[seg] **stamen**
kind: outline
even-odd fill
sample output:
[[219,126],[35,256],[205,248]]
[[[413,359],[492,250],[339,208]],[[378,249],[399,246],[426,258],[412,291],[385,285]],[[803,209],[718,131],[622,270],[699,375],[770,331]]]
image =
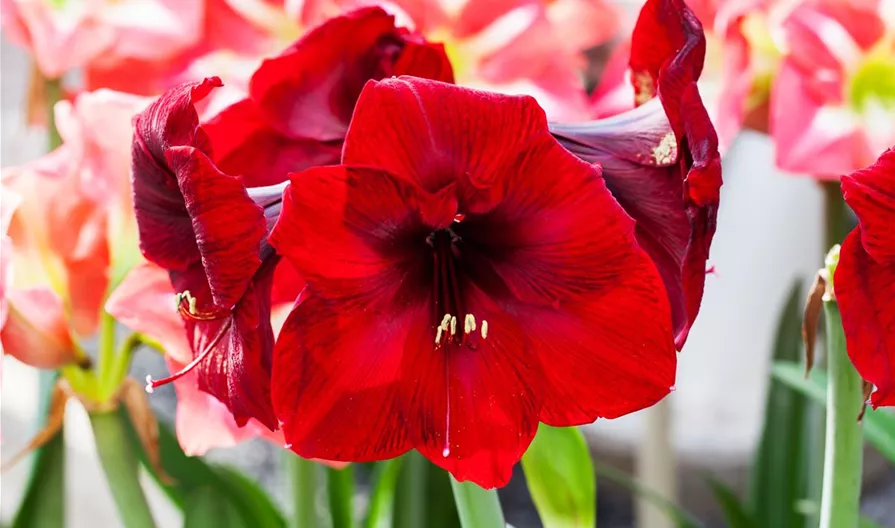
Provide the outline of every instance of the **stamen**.
[[470,333],[476,330],[477,327],[474,315],[468,313],[465,318],[465,333]]
[[456,333],[457,320],[456,317],[451,317],[450,324],[450,330],[451,336],[454,336]]
[[488,334],[488,322],[484,319],[481,324],[481,335],[483,339],[486,339]]
[[201,321],[211,321],[220,320],[231,313],[227,310],[218,309],[211,311],[200,312],[197,308],[197,299],[193,297],[189,290],[175,294],[175,301],[177,309],[184,318]]
[[225,334],[230,327],[232,319],[228,319],[221,327],[215,336],[206,347],[204,351],[200,354],[191,362],[178,372],[168,377],[157,380],[152,379],[151,375],[146,375],[146,392],[151,394],[154,389],[177,380],[190,372],[194,368],[204,361],[210,354]]
[[441,326],[437,327],[437,328],[435,340],[435,344],[438,345],[441,339],[441,337],[443,332],[443,328],[444,327]]

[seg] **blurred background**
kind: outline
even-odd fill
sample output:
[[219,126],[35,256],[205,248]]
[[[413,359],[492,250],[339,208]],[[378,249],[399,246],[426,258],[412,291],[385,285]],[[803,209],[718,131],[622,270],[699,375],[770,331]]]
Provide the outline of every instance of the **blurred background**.
[[[636,475],[638,453],[656,435],[668,434],[666,456],[677,461],[667,467],[670,475],[658,476],[662,493],[678,496],[680,504],[711,526],[725,525],[720,507],[710,491],[707,476],[712,476],[743,493],[749,486],[749,473],[764,428],[770,381],[770,368],[778,324],[794,285],[800,285],[805,293],[826,252],[823,228],[826,196],[815,178],[777,168],[774,139],[761,131],[745,130],[731,140],[724,154],[724,188],[711,260],[713,271],[707,278],[702,311],[679,358],[677,389],[658,407],[617,420],[602,420],[583,429],[597,462]],[[99,465],[86,412],[71,403],[65,424],[70,527],[118,526],[115,510]],[[33,62],[26,51],[9,41],[8,32],[3,32],[2,49],[2,167],[13,167],[35,159],[45,153],[45,132],[27,121]],[[38,372],[8,356],[3,358],[2,404],[2,460],[9,460],[36,432]],[[257,438],[233,448],[213,450],[206,457],[239,467],[269,490],[289,511],[279,448]],[[635,2],[606,4],[609,36],[588,50],[587,80],[591,87],[598,85],[616,48],[624,43],[641,4]],[[885,526],[895,526],[895,471],[868,448],[864,506],[865,514]],[[635,501],[630,489],[609,479],[599,480],[599,526],[617,528],[635,526]],[[519,471],[509,486],[499,491],[508,522],[518,528],[541,526]],[[26,460],[1,473],[0,523],[10,523],[25,489],[30,466]],[[180,514],[149,478],[145,479],[151,504],[161,526],[179,526]],[[157,355],[144,350],[137,355],[131,374],[140,381],[148,374],[164,372],[164,361]],[[163,421],[173,421],[175,397],[170,385],[157,390],[151,397],[152,406]],[[721,53],[721,40],[710,38],[709,60]],[[702,92],[709,94],[721,89],[708,78]],[[640,527],[666,526],[664,519],[644,523],[642,513]],[[357,501],[365,501],[361,485]]]

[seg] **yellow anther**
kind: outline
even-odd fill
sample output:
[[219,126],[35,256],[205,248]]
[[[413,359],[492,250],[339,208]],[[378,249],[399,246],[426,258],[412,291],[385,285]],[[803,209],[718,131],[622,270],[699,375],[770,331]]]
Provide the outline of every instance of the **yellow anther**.
[[476,330],[477,326],[475,318],[473,314],[467,314],[465,318],[464,327],[466,334],[470,333]]
[[456,334],[456,331],[457,321],[456,317],[451,317],[450,324],[450,332],[452,336]]
[[444,327],[441,326],[437,327],[437,328],[435,340],[435,344],[438,345],[441,339],[441,337],[443,332],[443,328]]
[[488,322],[484,319],[481,323],[481,335],[483,339],[487,339],[488,329]]

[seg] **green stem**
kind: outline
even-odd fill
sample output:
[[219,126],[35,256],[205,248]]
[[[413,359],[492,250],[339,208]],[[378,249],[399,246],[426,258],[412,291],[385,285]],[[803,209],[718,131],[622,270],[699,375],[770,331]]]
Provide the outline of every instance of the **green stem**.
[[486,490],[471,482],[459,482],[451,476],[451,482],[455,500],[463,528],[505,528],[506,525],[497,493],[494,489]]
[[429,462],[418,452],[414,450],[404,455],[402,473],[398,481],[399,490],[396,497],[395,527],[400,528],[414,528],[420,526],[424,526],[427,518],[427,504]]
[[846,205],[844,201],[838,181],[821,182],[821,185],[824,193],[825,203],[825,209],[824,213],[825,227],[824,249],[825,251],[837,244],[841,244],[848,232],[846,209]]
[[328,499],[333,528],[351,528],[353,525],[353,511],[354,479],[353,466],[350,465],[342,469],[326,468]]
[[285,454],[292,484],[292,495],[294,506],[294,511],[292,527],[301,528],[318,525],[318,517],[315,499],[318,481],[318,468],[316,463],[302,458],[287,450]]
[[112,397],[116,391],[122,379],[113,379],[116,368],[116,353],[115,349],[116,341],[116,322],[113,317],[103,310],[100,316],[100,324],[98,350],[98,376],[101,395],[100,396],[103,401]]
[[849,528],[858,527],[861,485],[863,446],[861,424],[856,420],[863,405],[862,381],[848,357],[838,305],[827,300],[824,304],[827,331],[828,353],[828,367],[826,441],[820,528]]
[[123,525],[128,528],[152,528],[156,526],[139,480],[139,459],[128,434],[128,424],[124,423],[127,418],[122,412],[116,411],[91,413],[90,418],[95,438],[98,454]]
[[55,79],[44,79],[44,87],[47,116],[48,138],[48,150],[52,151],[63,143],[55,122],[55,115],[54,111],[55,103],[61,100],[63,96],[63,89],[61,79],[57,78]]

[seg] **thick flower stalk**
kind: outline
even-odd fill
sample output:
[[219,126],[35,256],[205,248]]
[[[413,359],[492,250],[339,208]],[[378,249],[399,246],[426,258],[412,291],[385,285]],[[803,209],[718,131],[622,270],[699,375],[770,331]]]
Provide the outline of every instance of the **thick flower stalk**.
[[350,461],[383,460],[415,449],[460,480],[471,480],[486,488],[504,485],[542,422],[557,426],[577,425],[623,415],[651,405],[666,395],[673,386],[676,362],[667,297],[654,263],[635,241],[634,224],[605,187],[599,167],[576,159],[550,136],[543,110],[529,97],[503,96],[410,77],[368,83],[361,95],[345,140],[341,164],[294,173],[270,241],[309,284],[284,326],[274,352],[272,399],[288,445],[301,456]]
[[637,240],[654,261],[663,279],[672,310],[676,346],[682,347],[699,310],[703,294],[708,256],[715,230],[722,180],[717,136],[703,104],[696,84],[702,71],[705,52],[705,41],[700,23],[681,0],[650,0],[643,8],[632,38],[630,65],[637,108],[609,118],[580,124],[551,123],[550,129],[563,146],[583,159],[600,165],[608,188],[624,209],[636,222]]

